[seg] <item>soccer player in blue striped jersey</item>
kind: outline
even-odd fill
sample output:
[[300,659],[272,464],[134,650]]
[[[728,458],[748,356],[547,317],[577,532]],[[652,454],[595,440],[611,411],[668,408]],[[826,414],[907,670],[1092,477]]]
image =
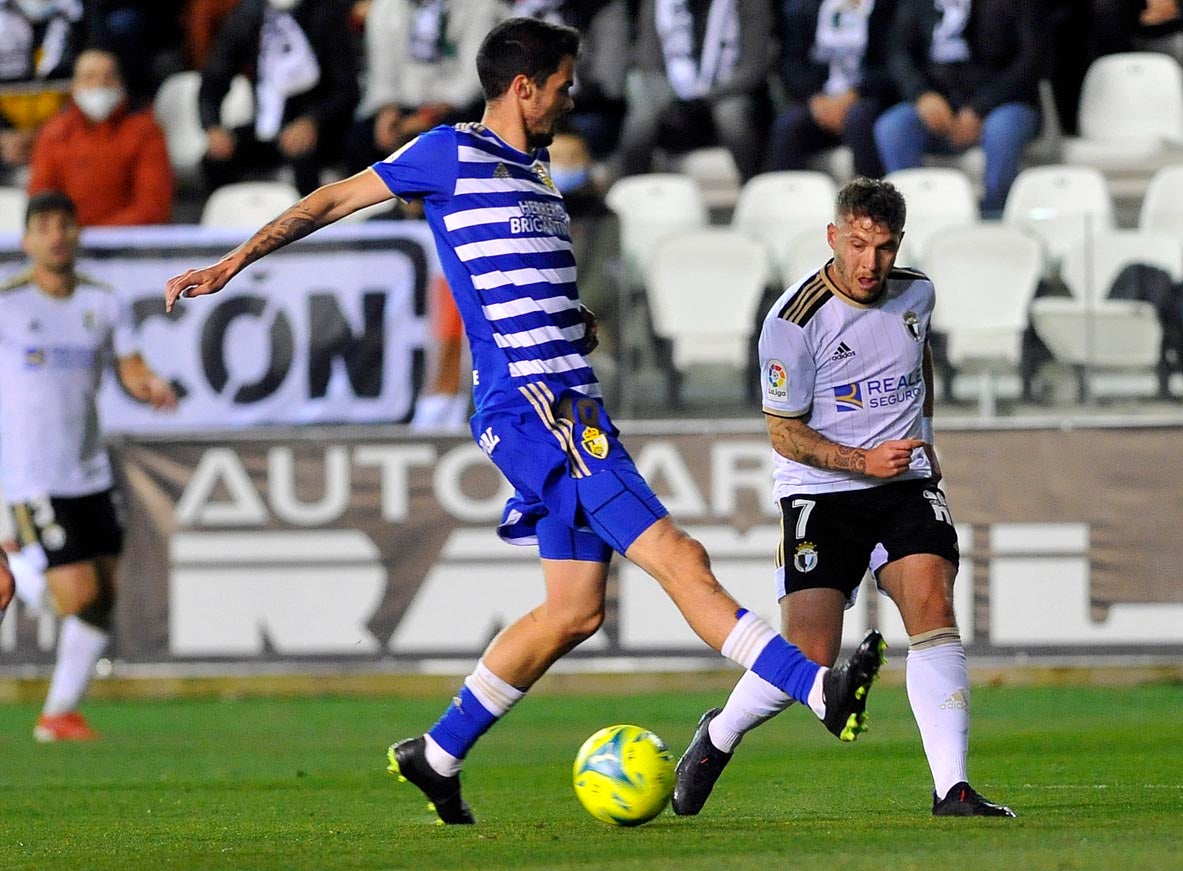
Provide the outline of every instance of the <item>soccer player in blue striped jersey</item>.
[[487,106],[480,124],[437,127],[364,172],[312,192],[215,264],[174,277],[166,284],[166,305],[218,291],[243,268],[271,252],[357,210],[392,198],[421,199],[470,341],[474,362],[473,437],[517,490],[506,506],[498,532],[509,543],[537,546],[542,562],[546,598],[539,606],[510,625],[493,640],[440,720],[425,734],[390,747],[390,769],[422,790],[444,823],[472,823],[474,817],[460,794],[459,767],[472,746],[558,659],[594,633],[603,620],[608,563],[614,550],[652,574],[705,643],[810,707],[832,733],[848,742],[864,729],[866,695],[881,663],[882,638],[873,631],[848,660],[830,670],[818,666],[737,602],[718,584],[703,546],[674,526],[662,504],[635,468],[602,404],[599,386],[587,357],[596,344],[594,317],[580,305],[566,211],[549,174],[547,148],[562,117],[569,111],[579,32],[534,19],[518,18],[499,23],[486,37],[476,60]]

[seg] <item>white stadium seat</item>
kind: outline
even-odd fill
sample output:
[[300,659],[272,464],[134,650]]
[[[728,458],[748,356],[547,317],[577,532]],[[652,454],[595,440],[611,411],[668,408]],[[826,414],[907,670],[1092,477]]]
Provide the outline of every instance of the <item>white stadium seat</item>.
[[679,231],[704,227],[708,224],[707,208],[700,189],[694,180],[687,175],[668,173],[653,173],[625,177],[613,184],[606,194],[606,203],[619,218],[621,245],[626,277],[634,284],[643,284],[648,273],[648,261],[655,244],[664,237]]
[[923,268],[924,257],[928,242],[934,233],[945,228],[979,223],[980,214],[973,186],[967,175],[958,169],[939,167],[927,167],[897,171],[885,177],[895,186],[905,198],[907,213],[904,242],[897,261],[900,266]]
[[0,187],[0,232],[23,232],[25,210],[27,205],[27,195],[23,189],[15,187]]
[[744,232],[763,243],[783,282],[788,285],[793,279],[788,252],[788,244],[803,231],[812,230],[824,236],[824,229],[833,219],[836,185],[827,174],[810,171],[780,171],[758,175],[749,180],[741,189],[731,224],[734,229]]
[[697,182],[708,208],[729,208],[735,205],[741,185],[740,174],[730,150],[724,147],[710,147],[691,150],[676,160],[675,165],[678,172],[689,176]]
[[[1162,338],[1162,327],[1155,306],[1145,301],[1106,298],[1113,281],[1124,267],[1131,264],[1144,264],[1161,268],[1177,282],[1183,275],[1183,241],[1168,235],[1117,230],[1102,234],[1083,242],[1070,252],[1064,263],[1063,278],[1074,296],[1038,298],[1030,306],[1033,327],[1057,360],[1068,365],[1108,369],[1155,369],[1159,363]],[[1080,381],[1083,393],[1085,381]]]
[[757,309],[772,275],[763,246],[743,233],[727,228],[705,228],[669,235],[655,246],[647,289],[655,334],[671,342],[673,366],[680,371],[698,364],[721,365],[745,374],[749,360],[750,341],[756,326]]
[[300,199],[299,193],[294,186],[284,182],[273,181],[269,182],[243,182],[226,185],[214,191],[205,204],[201,218],[201,225],[209,227],[254,229],[271,220]]
[[[1101,56],[1090,65],[1083,82],[1079,107],[1079,136],[1066,139],[1063,145],[1064,162],[1097,167],[1109,175],[1117,193],[1141,194],[1146,178],[1166,161],[1180,159],[1183,146],[1183,71],[1173,57],[1159,52],[1130,52]],[[1128,179],[1131,175],[1142,179]]]
[[1144,197],[1139,215],[1139,228],[1144,231],[1151,231],[1183,236],[1183,162],[1160,169],[1152,178]]
[[979,399],[980,410],[986,417],[994,414],[994,375],[1001,369],[1014,369],[1021,361],[1021,337],[1027,325],[1027,311],[1040,279],[1042,262],[1039,243],[1019,229],[999,224],[982,224],[943,230],[930,239],[925,270],[935,284],[937,296],[932,326],[947,336],[947,359],[959,372],[974,369],[985,372]]
[[[179,175],[193,175],[206,151],[206,136],[201,125],[198,108],[198,99],[201,77],[200,72],[184,71],[168,76],[157,91],[154,101],[155,115],[164,132],[171,165]],[[254,97],[250,82],[242,75],[234,77],[230,89],[221,106],[221,123],[229,129],[250,124],[254,114]]]
[[808,229],[800,231],[790,239],[785,248],[785,263],[784,284],[788,286],[807,277],[822,268],[833,256],[833,251],[829,246],[825,224],[820,224]]
[[1002,217],[1003,223],[1029,230],[1042,240],[1050,272],[1056,270],[1069,251],[1087,237],[1115,228],[1114,205],[1101,172],[1093,167],[1054,165],[1024,169],[1017,177],[1009,192]]

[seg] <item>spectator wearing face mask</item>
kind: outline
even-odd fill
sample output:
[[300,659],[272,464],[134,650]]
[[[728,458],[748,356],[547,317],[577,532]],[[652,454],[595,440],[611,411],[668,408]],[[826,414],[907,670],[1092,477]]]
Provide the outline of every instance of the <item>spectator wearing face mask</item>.
[[173,179],[162,132],[150,111],[131,111],[116,57],[105,50],[82,51],[75,65],[71,91],[72,103],[42,128],[34,146],[29,191],[30,195],[55,189],[68,195],[76,204],[79,223],[83,226],[112,226],[168,223],[171,209]]
[[28,164],[37,130],[60,110],[67,100],[65,84],[84,37],[83,6],[81,0],[0,0],[0,183],[8,182]]

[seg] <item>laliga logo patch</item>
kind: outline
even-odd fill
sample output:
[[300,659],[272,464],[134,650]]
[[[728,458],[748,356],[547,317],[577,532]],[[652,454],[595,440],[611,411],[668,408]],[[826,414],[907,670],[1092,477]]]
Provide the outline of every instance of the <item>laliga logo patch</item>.
[[767,364],[765,376],[766,380],[765,393],[769,398],[782,401],[787,399],[787,390],[788,374],[783,364],[778,359],[770,359]]
[[818,562],[818,555],[815,545],[810,542],[806,541],[799,544],[795,549],[793,561],[797,570],[803,573],[807,573],[815,568]]
[[601,460],[605,459],[609,452],[608,440],[605,433],[594,427],[588,426],[582,432],[581,443],[584,451],[596,459]]

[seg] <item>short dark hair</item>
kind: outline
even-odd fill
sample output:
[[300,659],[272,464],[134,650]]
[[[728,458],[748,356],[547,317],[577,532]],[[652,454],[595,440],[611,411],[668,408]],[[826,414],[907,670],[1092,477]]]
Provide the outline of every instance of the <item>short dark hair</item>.
[[520,17],[505,20],[492,29],[483,40],[476,59],[477,69],[484,96],[487,101],[495,100],[507,91],[515,76],[522,74],[540,85],[558,70],[563,58],[579,54],[580,33],[572,28],[537,19]]
[[77,209],[73,200],[66,194],[60,191],[52,190],[35,194],[30,197],[27,204],[25,216],[25,227],[28,228],[33,217],[40,214],[62,212],[77,220]]
[[882,179],[875,179],[864,177],[856,177],[838,192],[835,205],[836,216],[868,217],[877,223],[885,224],[893,235],[898,235],[903,232],[906,216],[906,203],[900,191],[891,183]]

